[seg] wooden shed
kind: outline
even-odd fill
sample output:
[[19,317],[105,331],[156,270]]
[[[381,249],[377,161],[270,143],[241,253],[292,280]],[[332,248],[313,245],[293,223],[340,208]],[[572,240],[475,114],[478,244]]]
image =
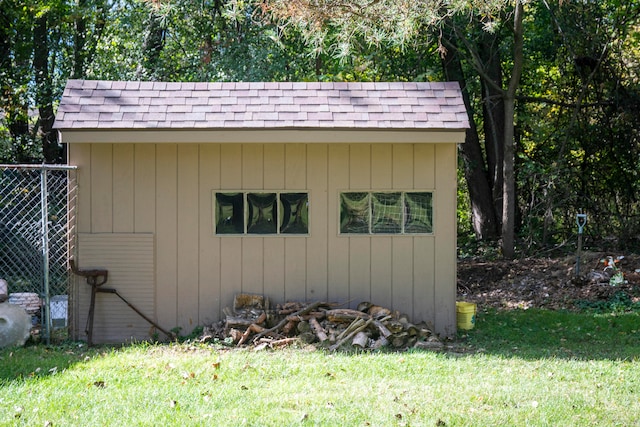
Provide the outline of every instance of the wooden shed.
[[[338,301],[352,307],[365,300],[406,313],[414,322],[427,321],[440,336],[453,336],[456,330],[456,190],[457,144],[463,142],[468,120],[458,83],[315,83],[201,83],[94,81],[69,80],[56,115],[55,127],[68,147],[68,164],[78,166],[76,255],[80,268],[100,267],[109,270],[109,285],[165,329],[189,333],[194,327],[219,321],[237,293],[260,293],[275,302],[298,301]],[[93,342],[122,342],[150,337],[150,325],[114,296],[99,294],[96,301]],[[73,325],[77,338],[83,338],[91,288],[78,279],[72,295]]]

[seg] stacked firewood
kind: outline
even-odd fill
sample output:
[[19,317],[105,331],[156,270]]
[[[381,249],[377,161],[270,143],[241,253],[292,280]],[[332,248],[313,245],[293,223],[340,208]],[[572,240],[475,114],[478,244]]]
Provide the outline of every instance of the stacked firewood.
[[296,342],[315,343],[334,351],[341,347],[351,346],[355,348],[376,349],[387,347],[398,349],[413,347],[439,349],[443,345],[425,324],[412,324],[407,316],[368,302],[360,303],[356,309],[340,308],[335,304],[323,302],[306,303],[298,302],[290,302],[272,307],[270,300],[260,295],[238,294],[234,299],[234,307],[225,309],[225,319],[218,324],[205,328],[201,341],[205,341],[217,338],[236,345],[254,344],[256,348],[277,347]]

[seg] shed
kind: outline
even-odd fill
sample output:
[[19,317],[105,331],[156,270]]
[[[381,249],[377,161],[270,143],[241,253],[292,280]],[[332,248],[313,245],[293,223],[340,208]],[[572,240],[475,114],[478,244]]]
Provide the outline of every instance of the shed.
[[[189,333],[194,327],[219,321],[237,293],[261,294],[275,301],[329,301],[354,306],[366,300],[407,314],[415,323],[425,321],[441,336],[453,336],[456,330],[456,220],[457,144],[463,142],[468,121],[459,85],[453,82],[298,83],[284,82],[208,83],[69,80],[66,86],[54,123],[68,149],[68,163],[78,167],[76,254],[80,268],[100,267],[109,270],[109,285],[165,329]],[[150,338],[149,324],[114,297],[99,295],[96,302],[93,342],[123,342]],[[89,305],[90,287],[78,279],[72,295],[73,325],[77,337],[82,339]]]

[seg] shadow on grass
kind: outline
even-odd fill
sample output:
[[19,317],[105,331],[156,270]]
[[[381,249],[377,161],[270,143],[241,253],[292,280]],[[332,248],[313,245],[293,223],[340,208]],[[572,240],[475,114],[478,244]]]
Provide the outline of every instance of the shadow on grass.
[[528,359],[555,358],[578,360],[640,360],[640,313],[636,311],[616,314],[599,314],[587,311],[581,312],[555,311],[538,309],[497,311],[492,309],[478,312],[475,329],[459,335],[460,342],[470,347],[471,352],[481,352],[487,354]]
[[88,349],[85,343],[70,343],[65,345],[52,347],[39,344],[19,347],[0,349],[0,388],[11,381],[23,381],[32,378],[43,378],[60,372],[79,363],[84,363],[100,351],[99,347]]

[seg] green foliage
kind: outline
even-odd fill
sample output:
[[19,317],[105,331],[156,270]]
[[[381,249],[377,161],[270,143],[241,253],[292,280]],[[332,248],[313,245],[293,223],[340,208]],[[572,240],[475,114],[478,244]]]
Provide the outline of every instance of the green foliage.
[[[500,103],[478,69],[491,74],[498,86],[504,87],[513,63],[512,1],[453,1],[446,4],[430,0],[406,1],[311,2],[271,0],[266,2],[225,0],[173,1],[39,0],[28,4],[15,0],[4,0],[0,12],[0,163],[39,163],[44,159],[63,162],[58,144],[43,151],[50,125],[46,117],[55,107],[67,78],[200,81],[431,81],[444,79],[440,54],[457,48],[443,43],[448,35],[456,34],[462,56],[462,70],[479,134],[486,178],[494,190],[491,195],[498,210],[501,168],[489,158],[502,148],[492,143],[491,115],[484,110]],[[572,252],[576,241],[575,213],[588,214],[583,246],[596,250],[640,250],[640,164],[639,117],[640,103],[640,3],[631,0],[588,2],[526,2],[524,41],[525,66],[519,90],[516,114],[516,169],[518,246],[521,253],[529,254],[559,248]],[[471,205],[460,180],[458,227],[461,247],[471,248],[474,244]],[[34,32],[44,23],[47,34]],[[38,34],[46,43],[35,43]]]
[[574,303],[580,309],[602,314],[620,314],[632,312],[640,312],[640,302],[637,297],[635,299],[625,291],[618,291],[612,295],[612,297],[606,300],[599,300],[595,301],[581,300]]

